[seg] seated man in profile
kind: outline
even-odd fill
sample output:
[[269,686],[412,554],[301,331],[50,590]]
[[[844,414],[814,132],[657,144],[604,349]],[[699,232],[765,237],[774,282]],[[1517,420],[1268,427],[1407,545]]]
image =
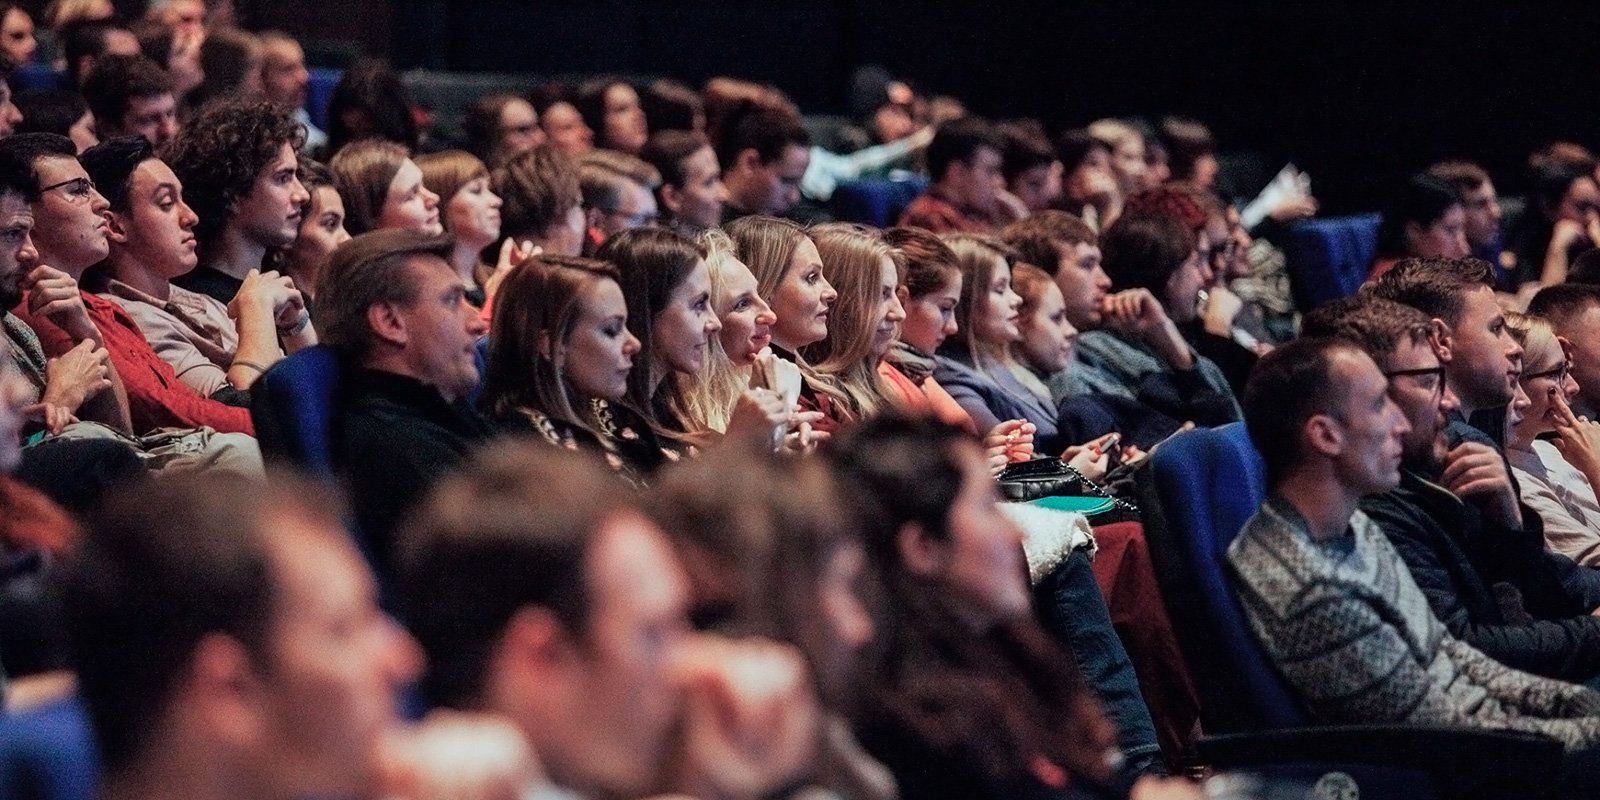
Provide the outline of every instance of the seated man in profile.
[[1317,717],[1339,723],[1406,722],[1534,732],[1556,739],[1569,751],[1591,756],[1600,740],[1600,692],[1510,669],[1452,636],[1434,615],[1408,569],[1378,527],[1357,507],[1360,499],[1398,485],[1405,438],[1411,429],[1402,411],[1389,397],[1385,375],[1358,346],[1338,339],[1309,338],[1289,343],[1262,358],[1245,389],[1244,414],[1250,435],[1265,463],[1270,495],[1228,549],[1227,560],[1238,579],[1239,595],[1257,640]]
[[276,800],[311,797],[377,797],[384,766],[379,747],[399,729],[398,691],[418,674],[422,662],[414,641],[378,609],[374,581],[340,524],[340,503],[319,488],[280,476],[273,486],[212,474],[142,486],[108,503],[66,565],[64,603],[80,693],[87,707],[102,760],[101,796],[123,800]]
[[1005,140],[997,128],[986,121],[973,117],[965,117],[945,124],[935,133],[926,153],[932,184],[927,191],[912,202],[901,215],[898,225],[924,228],[937,233],[993,233],[1012,219],[1000,199],[1005,186],[1001,169]]

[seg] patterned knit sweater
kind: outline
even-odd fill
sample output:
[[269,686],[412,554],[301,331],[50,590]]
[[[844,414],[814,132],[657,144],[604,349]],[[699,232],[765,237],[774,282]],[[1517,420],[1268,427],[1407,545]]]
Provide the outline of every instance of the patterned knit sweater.
[[1259,642],[1316,716],[1338,723],[1404,722],[1524,731],[1548,735],[1574,751],[1600,742],[1600,692],[1510,669],[1451,636],[1436,618],[1402,561],[1376,525],[1359,510],[1353,515],[1347,536],[1319,544],[1311,538],[1307,521],[1285,500],[1274,497],[1265,502],[1228,549],[1228,560],[1238,578],[1240,599]]

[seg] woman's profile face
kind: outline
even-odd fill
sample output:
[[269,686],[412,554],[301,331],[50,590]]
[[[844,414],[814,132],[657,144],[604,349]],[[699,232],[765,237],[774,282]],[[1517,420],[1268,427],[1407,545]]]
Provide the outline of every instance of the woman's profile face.
[[873,318],[877,322],[872,341],[872,353],[875,359],[880,359],[886,354],[893,342],[899,325],[906,317],[906,312],[900,301],[898,290],[899,282],[898,269],[891,258],[885,254],[881,261],[879,272],[880,280],[877,288],[878,298],[876,313]]
[[481,248],[496,241],[500,237],[502,199],[490,189],[488,175],[481,175],[462,186],[450,199],[446,206],[445,216],[450,232],[459,240],[476,245]]
[[405,159],[388,186],[384,203],[378,221],[378,227],[384,229],[410,229],[436,236],[443,232],[438,206],[440,196],[424,187],[422,171],[411,159]]
[[944,285],[933,291],[919,297],[906,297],[904,304],[906,317],[901,327],[900,337],[902,341],[925,354],[934,354],[946,338],[957,333],[959,329],[955,312],[961,296],[963,279],[960,273],[952,270]]
[[670,294],[666,305],[652,320],[653,355],[660,369],[692,375],[698,374],[704,366],[706,353],[712,336],[721,329],[721,324],[711,307],[709,273],[706,263],[702,258],[684,277]]
[[718,297],[713,298],[713,306],[721,325],[720,342],[724,351],[733,363],[740,366],[753,364],[756,357],[772,340],[772,328],[777,316],[758,293],[758,282],[746,265],[728,255],[722,263],[723,285]]
[[573,394],[587,398],[619,401],[626,395],[628,375],[633,365],[633,356],[640,350],[640,343],[627,328],[627,308],[621,289],[615,281],[604,279],[595,281],[586,289],[580,303],[581,310],[575,327],[564,343],[559,360],[566,381]]
[[1068,318],[1062,293],[1057,285],[1052,281],[1041,284],[1041,294],[1021,321],[1021,355],[1028,365],[1045,374],[1053,374],[1066,368],[1071,360],[1078,332]]
[[303,291],[315,291],[315,282],[318,274],[336,247],[351,238],[344,226],[345,212],[341,197],[332,186],[320,185],[310,191],[311,198],[308,211],[300,220],[296,239],[290,250],[290,257],[297,273],[313,285],[298,287]]
[[819,253],[810,238],[803,238],[793,254],[791,262],[770,301],[771,308],[777,318],[772,338],[782,347],[793,350],[821,341],[828,336],[828,311],[837,298],[837,292],[825,278]]
[[628,84],[619,82],[607,88],[604,95],[605,113],[604,120],[606,145],[612,148],[630,154],[637,154],[643,147],[648,137],[647,121],[636,90]]
[[1002,345],[1017,341],[1021,336],[1019,328],[1021,297],[1011,289],[1010,267],[996,255],[996,263],[984,292],[979,296],[970,320],[975,338],[987,344]]

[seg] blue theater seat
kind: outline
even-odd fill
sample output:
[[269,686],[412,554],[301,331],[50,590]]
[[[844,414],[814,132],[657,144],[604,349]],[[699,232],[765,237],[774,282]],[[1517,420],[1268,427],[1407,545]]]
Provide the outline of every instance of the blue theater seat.
[[0,798],[7,800],[94,800],[98,757],[86,711],[77,697],[68,697],[22,713],[0,717]]
[[322,344],[298,351],[273,365],[251,387],[251,414],[263,455],[289,464],[319,478],[330,478],[334,475],[333,426],[342,366],[333,350]]
[[1290,229],[1286,246],[1287,267],[1296,304],[1303,312],[1328,301],[1355,294],[1369,273],[1377,249],[1377,233],[1382,215],[1371,213],[1358,215],[1305,220]]
[[908,205],[928,188],[926,178],[909,177],[904,179],[870,178],[843,182],[837,186],[829,203],[834,217],[842,221],[853,222],[882,228],[893,225]]
[[309,75],[305,106],[312,123],[322,130],[328,130],[327,109],[333,90],[343,75],[344,70],[324,67],[312,67],[307,70]]
[[1309,712],[1257,642],[1235,593],[1225,558],[1227,547],[1262,501],[1266,490],[1264,466],[1242,422],[1179,434],[1157,451],[1141,481],[1141,509],[1155,567],[1179,642],[1201,695],[1202,723],[1208,735],[1197,744],[1202,759],[1218,768],[1257,771],[1277,780],[1314,786],[1337,773],[1357,785],[1360,797],[1405,800],[1546,796],[1553,792],[1561,754],[1560,744],[1544,737],[1461,728],[1401,725],[1322,725]]

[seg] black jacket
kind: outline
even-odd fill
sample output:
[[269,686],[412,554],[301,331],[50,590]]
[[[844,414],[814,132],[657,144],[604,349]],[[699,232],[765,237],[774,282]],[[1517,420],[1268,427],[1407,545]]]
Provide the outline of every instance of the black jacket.
[[[1400,555],[1437,616],[1452,634],[1503,664],[1535,674],[1582,683],[1600,674],[1600,618],[1590,617],[1586,599],[1569,593],[1542,546],[1542,529],[1536,516],[1525,514],[1523,530],[1508,530],[1486,519],[1477,508],[1411,470],[1402,470],[1402,480],[1394,491],[1364,499],[1359,506],[1381,528]],[[1516,589],[1510,593],[1496,583]]]

